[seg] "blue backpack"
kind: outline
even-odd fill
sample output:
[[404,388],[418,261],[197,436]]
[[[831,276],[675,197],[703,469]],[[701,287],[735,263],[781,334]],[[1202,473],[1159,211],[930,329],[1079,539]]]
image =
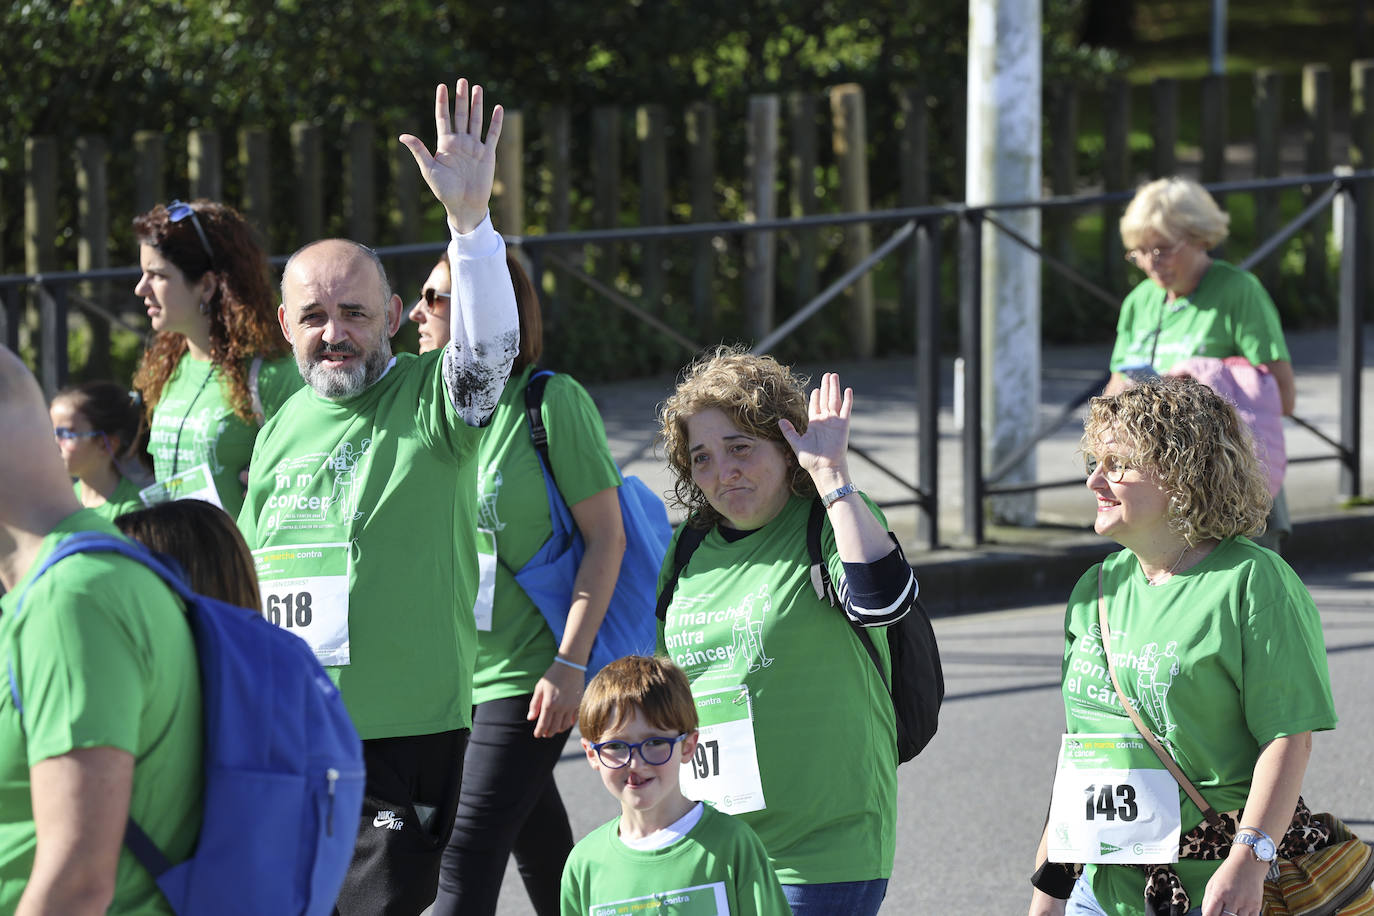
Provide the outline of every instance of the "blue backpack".
[[[203,821],[195,850],[189,860],[173,865],[131,817],[126,828],[125,843],[151,874],[177,914],[258,913],[314,915],[331,913],[352,857],[363,797],[364,771],[360,741],[339,694],[304,640],[265,621],[260,614],[196,593],[160,558],[140,545],[100,532],[81,532],[65,538],[39,568],[29,587],[63,558],[82,552],[114,552],[142,563],[155,572],[185,603],[197,651],[203,695],[205,776]],[[10,669],[10,689],[20,709],[19,688]]]
[[[657,621],[654,616],[658,576],[672,533],[664,504],[641,479],[629,475],[617,489],[626,541],[617,583],[588,662],[586,676],[588,680],[609,662],[630,654],[653,655],[657,638]],[[548,448],[548,438],[541,411],[545,385],[554,372],[541,369],[531,374],[525,392],[525,407],[532,440],[544,477],[553,533],[532,559],[512,576],[542,613],[558,640],[562,640],[577,570],[586,548],[554,479]]]

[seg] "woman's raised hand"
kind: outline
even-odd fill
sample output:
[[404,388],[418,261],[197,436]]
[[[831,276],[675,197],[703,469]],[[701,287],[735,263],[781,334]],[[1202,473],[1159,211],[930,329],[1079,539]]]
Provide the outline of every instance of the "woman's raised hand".
[[797,456],[800,466],[810,474],[822,493],[847,483],[847,453],[849,421],[853,400],[853,389],[841,388],[838,373],[824,373],[818,388],[812,390],[809,401],[808,424],[805,433],[799,433],[786,418],[779,421],[780,431]]

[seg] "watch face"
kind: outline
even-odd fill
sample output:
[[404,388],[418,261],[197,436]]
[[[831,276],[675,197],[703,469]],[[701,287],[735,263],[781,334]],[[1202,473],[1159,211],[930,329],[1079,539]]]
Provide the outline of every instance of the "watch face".
[[1271,862],[1276,858],[1276,850],[1273,842],[1268,839],[1260,837],[1256,840],[1253,847],[1256,856],[1260,861]]

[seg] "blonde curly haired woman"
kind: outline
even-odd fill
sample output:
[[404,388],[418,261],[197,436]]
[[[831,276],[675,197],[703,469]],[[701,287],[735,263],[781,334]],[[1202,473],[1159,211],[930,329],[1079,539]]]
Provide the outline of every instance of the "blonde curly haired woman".
[[[1186,377],[1149,380],[1113,396],[1094,398],[1082,441],[1088,472],[1087,486],[1097,498],[1096,531],[1125,547],[1088,571],[1073,590],[1066,615],[1062,691],[1069,736],[1091,734],[1133,742],[1144,754],[1121,765],[1130,775],[1119,778],[1069,760],[1074,742],[1066,740],[1049,821],[1038,854],[1030,914],[1189,914],[1259,916],[1263,883],[1276,847],[1283,856],[1303,852],[1317,834],[1299,795],[1314,732],[1337,724],[1318,610],[1296,573],[1278,556],[1247,537],[1262,530],[1271,500],[1247,431],[1232,407],[1208,387]],[[1107,642],[1120,689],[1220,820],[1214,828],[1144,744],[1118,698],[1105,658]],[[1107,610],[1108,638],[1099,626],[1099,594]],[[1076,880],[1071,862],[1091,861]]]

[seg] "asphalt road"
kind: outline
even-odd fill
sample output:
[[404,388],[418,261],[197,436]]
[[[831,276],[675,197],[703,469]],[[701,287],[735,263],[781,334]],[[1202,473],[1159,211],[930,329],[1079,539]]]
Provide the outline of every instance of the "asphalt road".
[[[901,767],[896,867],[883,912],[895,916],[911,914],[1023,914],[1029,899],[1028,878],[1048,801],[1063,716],[1058,691],[1063,606],[1051,605],[937,619],[935,626],[942,650],[947,688],[940,733],[920,757]],[[1368,699],[1374,692],[1374,570],[1324,571],[1306,581],[1322,613],[1340,726],[1334,731],[1317,735],[1303,792],[1314,810],[1333,810],[1365,838],[1374,838],[1374,714]],[[616,814],[618,807],[583,760],[570,753],[555,771],[578,838]],[[499,916],[523,916],[531,911],[513,865],[507,869]]]

